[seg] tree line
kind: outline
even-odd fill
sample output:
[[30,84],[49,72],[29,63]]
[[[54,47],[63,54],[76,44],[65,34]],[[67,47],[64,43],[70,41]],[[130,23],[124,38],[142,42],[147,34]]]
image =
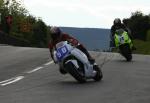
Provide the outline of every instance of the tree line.
[[[27,42],[31,44],[31,46],[40,47],[47,47],[47,37],[49,33],[49,27],[45,24],[41,18],[33,17],[35,16],[30,15],[26,8],[23,6],[21,0],[20,2],[16,0],[10,0],[12,1],[10,5],[10,3],[9,0],[0,0],[0,15],[1,13],[0,22],[0,29],[6,33],[10,36],[14,37]],[[8,17],[11,17],[12,20],[9,20]]]
[[128,27],[131,29],[133,37],[136,39],[144,40],[145,41],[149,40],[150,42],[150,13],[149,15],[145,15],[141,12],[139,11],[135,11],[137,12],[132,13],[130,18],[127,18],[123,19],[123,23]]

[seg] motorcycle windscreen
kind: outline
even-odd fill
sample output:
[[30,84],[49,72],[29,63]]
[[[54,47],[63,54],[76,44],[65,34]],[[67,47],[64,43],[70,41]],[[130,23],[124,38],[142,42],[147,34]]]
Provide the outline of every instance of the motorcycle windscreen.
[[64,45],[64,46],[61,47],[56,50],[56,56],[59,62],[60,61],[69,53],[69,52],[68,48]]

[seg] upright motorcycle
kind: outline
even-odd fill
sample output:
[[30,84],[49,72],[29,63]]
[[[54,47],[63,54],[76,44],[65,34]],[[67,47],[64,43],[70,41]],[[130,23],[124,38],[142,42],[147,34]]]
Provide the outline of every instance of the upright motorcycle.
[[88,60],[87,56],[80,50],[76,48],[77,47],[71,45],[68,41],[62,41],[56,44],[56,50],[54,52],[54,61],[62,68],[68,73],[74,77],[78,82],[82,83],[86,82],[87,79],[94,79],[96,81],[100,81],[102,78],[103,77],[101,69],[97,66],[93,65],[92,66]]
[[127,61],[131,61],[132,59],[132,50],[133,44],[129,36],[128,37],[128,33],[126,31],[122,29],[118,29],[117,31],[116,29],[116,32],[114,36],[115,44],[116,47],[119,48],[119,52],[125,57]]

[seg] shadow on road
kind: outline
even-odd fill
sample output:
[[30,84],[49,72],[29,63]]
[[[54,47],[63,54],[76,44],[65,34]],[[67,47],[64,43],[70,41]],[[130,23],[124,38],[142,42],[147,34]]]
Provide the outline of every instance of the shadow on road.
[[88,86],[92,85],[90,86],[101,84],[99,83],[103,83],[103,80],[98,82],[96,82],[92,80],[89,80],[85,83],[80,83],[76,81],[61,81],[57,84],[59,84],[63,86],[76,86],[74,85],[79,86]]
[[112,61],[123,63],[131,63],[136,62],[134,60],[130,61],[130,62],[125,60],[125,59],[121,60],[114,60]]

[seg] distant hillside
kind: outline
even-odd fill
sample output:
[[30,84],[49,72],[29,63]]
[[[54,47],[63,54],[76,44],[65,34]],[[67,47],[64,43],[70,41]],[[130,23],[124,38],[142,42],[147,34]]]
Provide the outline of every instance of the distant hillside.
[[61,27],[62,31],[68,33],[77,38],[80,42],[86,46],[88,50],[108,50],[109,46],[109,40],[110,42],[109,38],[110,30],[108,29],[91,28],[81,28],[65,27]]

